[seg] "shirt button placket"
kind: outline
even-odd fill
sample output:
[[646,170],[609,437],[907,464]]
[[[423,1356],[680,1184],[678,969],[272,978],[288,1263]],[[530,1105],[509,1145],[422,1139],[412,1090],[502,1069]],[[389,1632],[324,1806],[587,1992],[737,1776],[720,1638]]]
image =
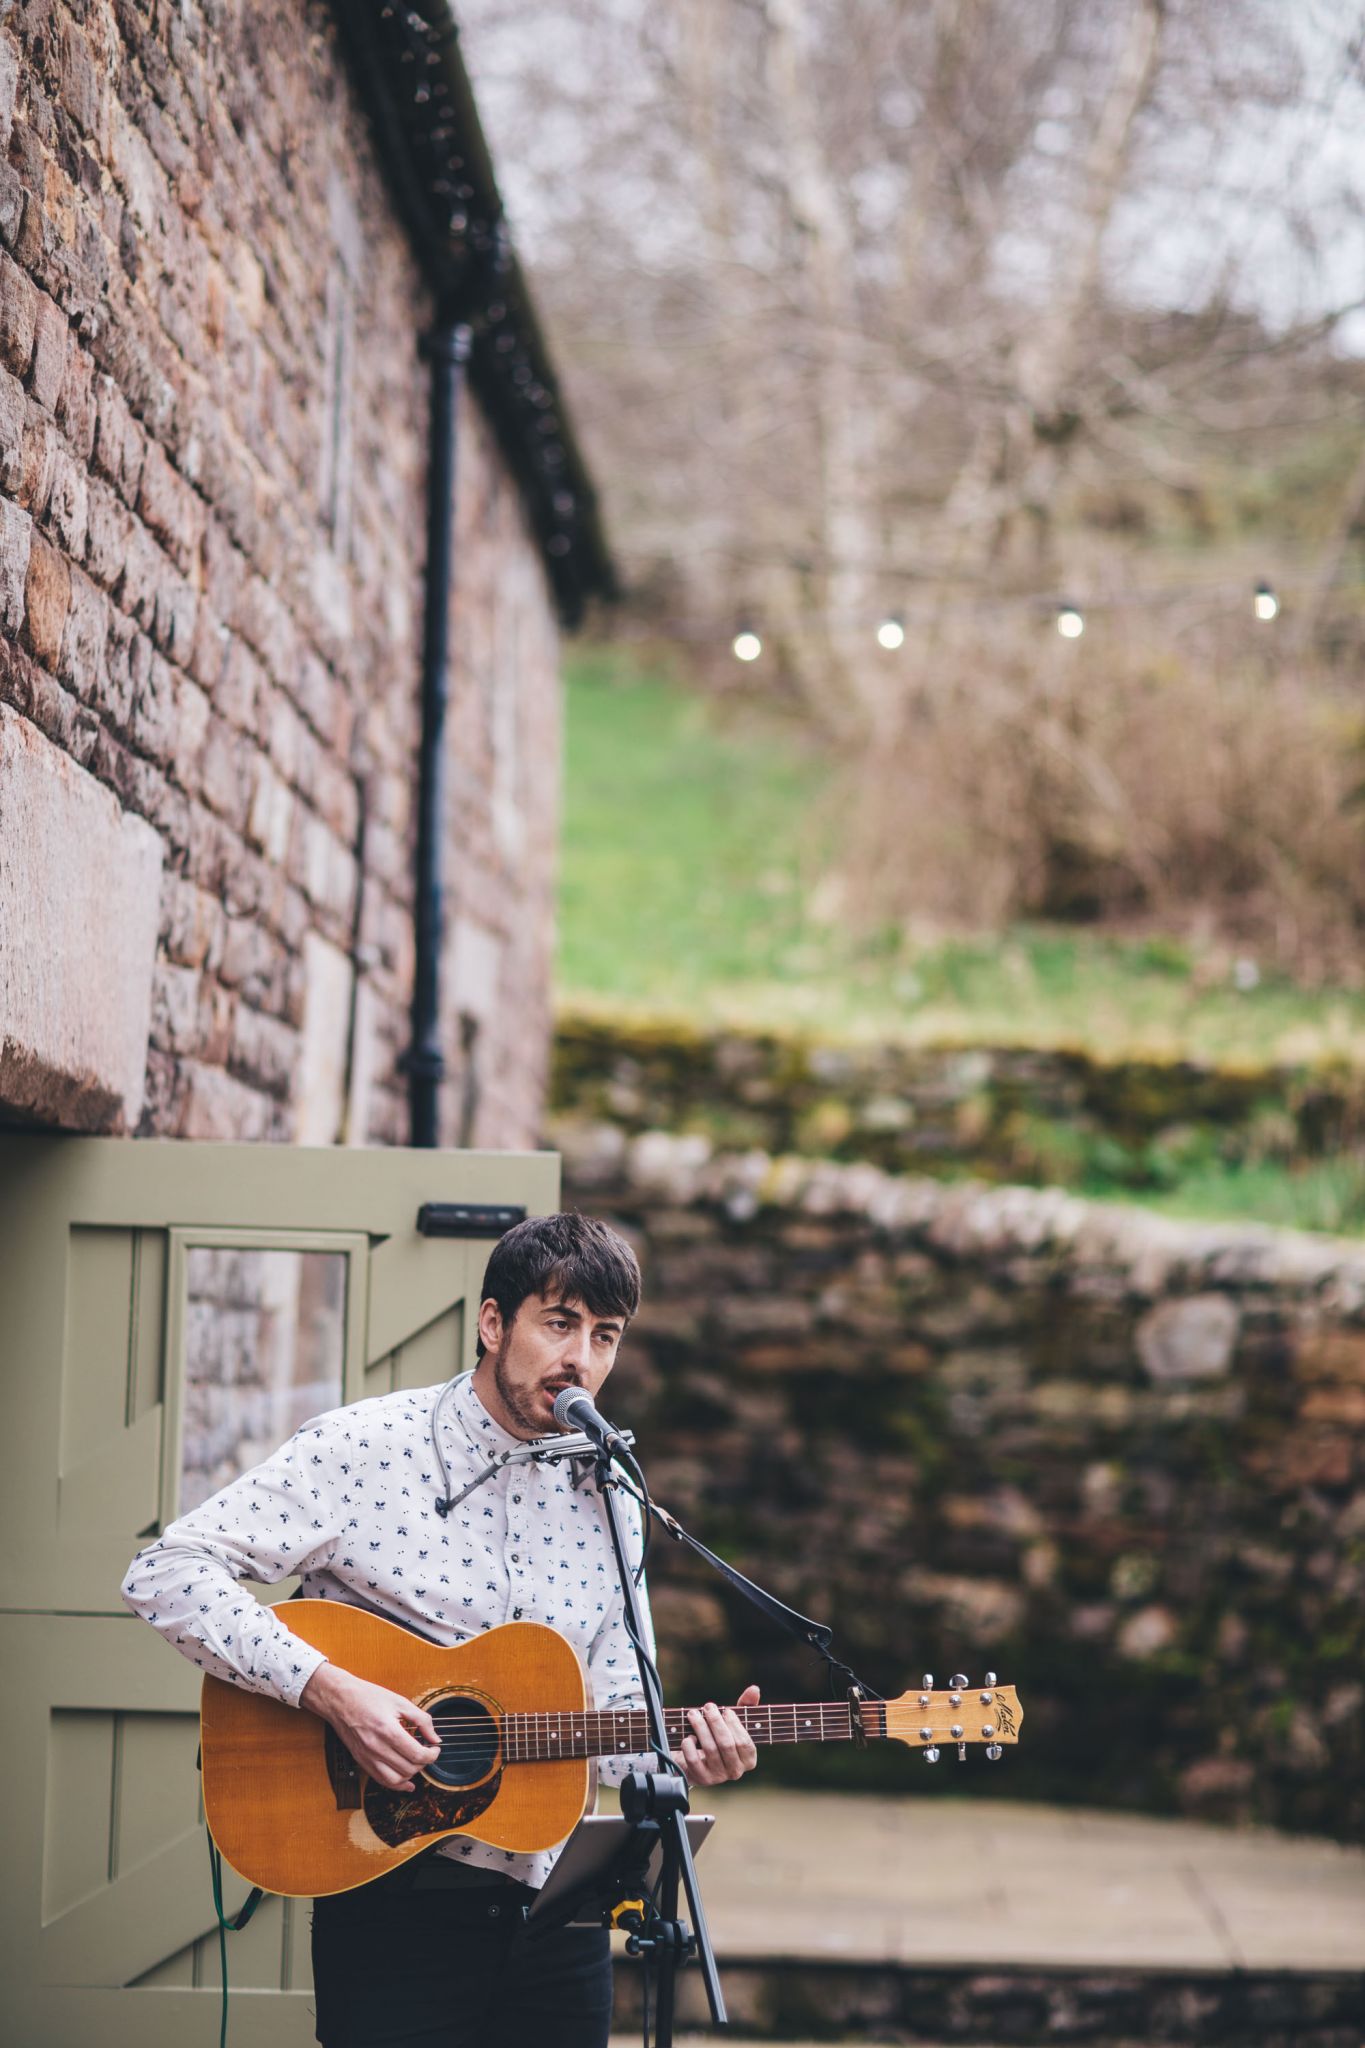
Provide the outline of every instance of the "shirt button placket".
[[[509,1572],[509,1595],[518,1590],[511,1582],[523,1580],[521,1548],[525,1536],[520,1526],[519,1510],[522,1503],[522,1495],[513,1492],[509,1496],[508,1551],[509,1565],[517,1569]],[[518,1604],[511,1607],[511,1619],[522,1619],[522,1607]]]

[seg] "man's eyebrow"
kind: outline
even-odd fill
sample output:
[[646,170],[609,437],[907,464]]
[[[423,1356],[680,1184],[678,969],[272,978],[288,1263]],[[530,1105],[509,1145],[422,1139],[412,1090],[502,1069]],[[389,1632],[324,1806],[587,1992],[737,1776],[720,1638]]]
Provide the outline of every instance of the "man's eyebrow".
[[[580,1322],[584,1320],[584,1311],[572,1305],[566,1300],[547,1303],[544,1313],[552,1313],[569,1317]],[[624,1328],[624,1318],[618,1314],[613,1313],[603,1317],[590,1312],[592,1320],[600,1326],[613,1328],[619,1330]]]

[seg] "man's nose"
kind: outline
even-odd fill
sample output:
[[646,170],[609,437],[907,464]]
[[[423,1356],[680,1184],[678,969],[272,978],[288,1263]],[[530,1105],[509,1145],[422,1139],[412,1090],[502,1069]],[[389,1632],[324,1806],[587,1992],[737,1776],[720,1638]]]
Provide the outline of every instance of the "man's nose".
[[581,1377],[586,1374],[591,1355],[591,1334],[585,1329],[576,1329],[566,1339],[561,1363],[572,1367]]

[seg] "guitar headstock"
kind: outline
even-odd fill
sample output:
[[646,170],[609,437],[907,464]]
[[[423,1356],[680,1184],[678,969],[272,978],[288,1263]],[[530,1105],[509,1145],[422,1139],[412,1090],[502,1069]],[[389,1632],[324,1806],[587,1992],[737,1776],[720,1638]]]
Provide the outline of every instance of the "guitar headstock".
[[937,1762],[943,1745],[956,1746],[959,1761],[965,1761],[968,1744],[984,1745],[987,1759],[998,1760],[1005,1744],[1017,1744],[1023,1711],[1014,1687],[999,1685],[995,1672],[987,1672],[980,1684],[974,1685],[962,1674],[954,1675],[946,1688],[935,1689],[932,1674],[925,1674],[920,1688],[885,1703],[886,1734],[920,1750],[928,1763]]

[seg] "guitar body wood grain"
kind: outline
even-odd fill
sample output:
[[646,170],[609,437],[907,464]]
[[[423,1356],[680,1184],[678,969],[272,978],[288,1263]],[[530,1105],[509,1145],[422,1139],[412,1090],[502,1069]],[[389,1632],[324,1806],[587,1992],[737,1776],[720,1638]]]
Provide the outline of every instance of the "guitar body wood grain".
[[[285,1896],[323,1896],[365,1884],[449,1835],[463,1834],[499,1848],[528,1853],[551,1847],[571,1833],[589,1802],[590,1767],[587,1759],[511,1764],[497,1756],[478,1784],[451,1788],[420,1777],[414,1794],[388,1792],[360,1774],[361,1804],[339,1787],[328,1761],[326,1724],[314,1715],[210,1677],[204,1681],[201,1709],[204,1805],[210,1833],[227,1863],[250,1882]],[[585,1677],[575,1651],[555,1630],[533,1623],[511,1623],[458,1647],[439,1647],[395,1625],[336,1601],[291,1601],[280,1615],[292,1630],[338,1665],[439,1711],[432,1698],[448,1692],[478,1695],[500,1713],[580,1712],[587,1704]]]

